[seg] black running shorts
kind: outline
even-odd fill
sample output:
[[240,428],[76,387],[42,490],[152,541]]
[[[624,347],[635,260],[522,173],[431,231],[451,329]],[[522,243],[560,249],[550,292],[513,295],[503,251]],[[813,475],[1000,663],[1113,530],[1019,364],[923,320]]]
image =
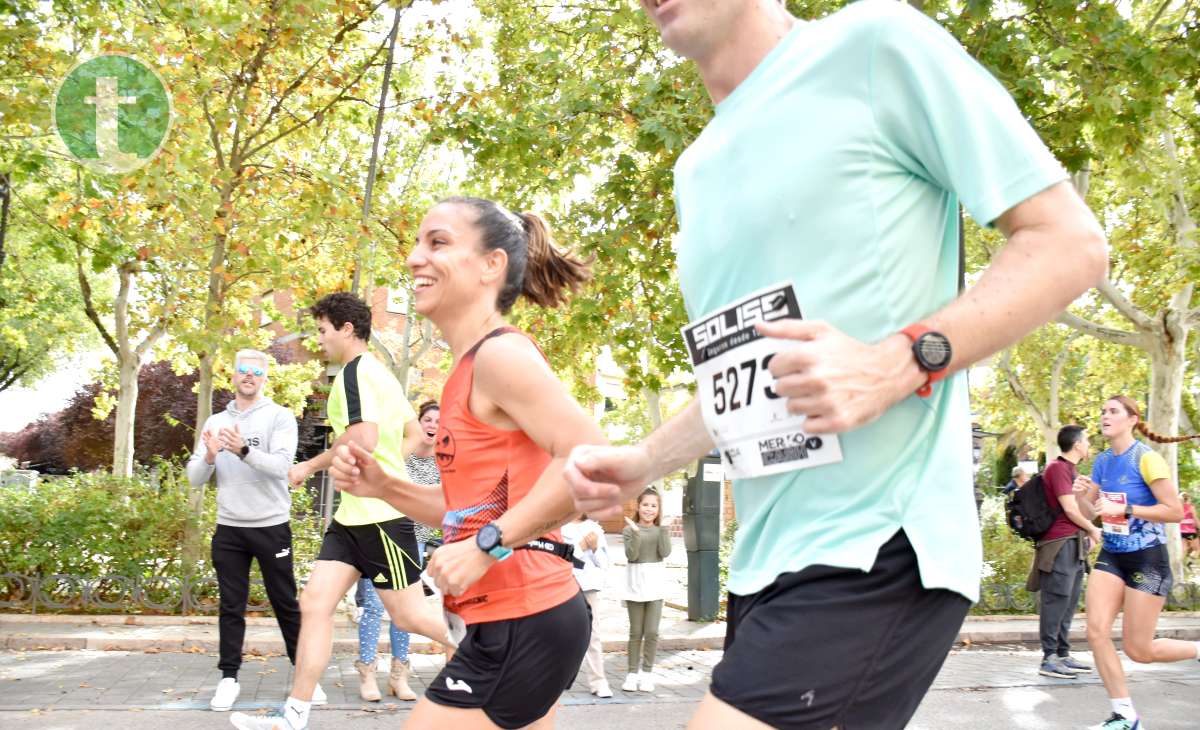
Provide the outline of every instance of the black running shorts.
[[353,566],[378,589],[404,589],[420,580],[421,566],[418,558],[413,522],[408,518],[400,518],[375,524],[347,526],[332,520],[326,532],[317,560],[337,561]]
[[1164,597],[1169,595],[1173,584],[1173,576],[1171,571],[1167,547],[1160,544],[1132,552],[1114,553],[1102,548],[1096,559],[1094,569],[1120,576],[1127,587],[1157,596]]
[[835,727],[847,730],[903,728],[916,710],[948,654],[971,603],[964,597],[951,591],[925,589],[920,583],[916,555],[902,530],[881,547],[871,572],[814,565],[798,572],[786,573],[757,593],[744,596],[730,594],[724,656],[714,669],[711,691],[716,698],[774,728],[826,730]]
[[526,617],[468,625],[466,635],[453,657],[426,690],[425,697],[437,704],[456,708],[481,709],[492,722],[501,728],[522,728],[545,716],[574,681],[588,647],[591,627],[591,612],[581,591],[556,607]]

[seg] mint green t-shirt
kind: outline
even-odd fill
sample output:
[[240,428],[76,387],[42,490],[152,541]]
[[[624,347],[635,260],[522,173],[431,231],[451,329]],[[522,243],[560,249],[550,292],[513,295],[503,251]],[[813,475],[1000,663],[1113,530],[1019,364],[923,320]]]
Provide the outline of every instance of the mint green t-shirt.
[[[691,319],[772,284],[792,280],[805,318],[825,321],[863,342],[877,342],[939,310],[957,296],[958,202],[978,221],[988,225],[1012,206],[1065,179],[1066,174],[1028,124],[1002,86],[934,22],[901,2],[865,0],[818,21],[798,24],[724,101],[700,136],[681,156],[675,168],[679,277]],[[908,397],[871,424],[841,435],[842,463],[733,482],[739,526],[728,587],[736,595],[757,592],[782,574],[818,564],[869,571],[881,546],[903,527],[917,555],[924,587],[949,589],[977,601],[982,555],[973,495],[971,423],[964,373],[935,384],[931,398]]]
[[[366,352],[347,363],[335,378],[327,405],[328,420],[337,438],[352,425],[361,422],[376,423],[378,439],[373,455],[386,472],[405,480],[409,478],[402,450],[405,424],[417,417],[399,382],[390,370],[370,353]],[[373,524],[403,517],[402,513],[383,500],[372,498],[362,498],[343,492],[334,519],[339,523],[347,526]]]

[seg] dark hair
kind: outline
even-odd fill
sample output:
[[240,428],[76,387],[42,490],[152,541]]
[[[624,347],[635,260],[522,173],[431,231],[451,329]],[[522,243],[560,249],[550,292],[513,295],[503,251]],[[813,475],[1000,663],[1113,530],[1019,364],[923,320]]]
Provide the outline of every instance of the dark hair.
[[658,506],[658,512],[653,522],[654,525],[661,526],[662,510],[662,503],[660,493],[652,487],[648,487],[639,494],[636,504],[639,508],[643,499],[647,496],[653,496],[656,498]]
[[1060,450],[1065,453],[1071,450],[1074,446],[1083,436],[1085,429],[1079,425],[1071,424],[1061,428],[1057,435],[1057,444]]
[[590,264],[569,253],[558,249],[544,220],[534,213],[511,214],[493,201],[474,197],[456,197],[445,198],[439,202],[463,205],[473,210],[476,216],[474,224],[480,232],[484,252],[502,248],[507,255],[508,263],[505,282],[497,298],[496,307],[503,314],[507,314],[519,296],[523,295],[541,307],[557,307],[566,301],[569,292],[575,292],[591,277]]
[[420,405],[418,412],[418,419],[423,418],[429,411],[436,410],[440,411],[440,404],[435,400],[428,400]]
[[353,324],[355,337],[364,341],[369,340],[371,331],[371,311],[369,306],[360,298],[350,293],[338,292],[326,296],[313,305],[310,311],[314,319],[327,319],[335,328],[340,329],[345,323],[349,322]]
[[1125,395],[1117,395],[1106,399],[1119,402],[1129,415],[1135,416],[1138,420],[1134,428],[1149,439],[1158,443],[1178,443],[1194,439],[1200,439],[1200,434],[1174,437],[1164,436],[1151,431],[1142,419],[1141,413],[1135,401]]

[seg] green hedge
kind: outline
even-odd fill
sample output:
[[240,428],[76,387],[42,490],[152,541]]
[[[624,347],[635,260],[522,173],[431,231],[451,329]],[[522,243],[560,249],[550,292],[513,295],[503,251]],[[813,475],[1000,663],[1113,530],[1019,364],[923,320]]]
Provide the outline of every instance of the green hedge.
[[[103,472],[85,473],[39,481],[34,487],[11,487],[0,489],[0,572],[34,577],[64,574],[90,579],[122,575],[132,579],[202,577],[211,576],[209,543],[215,526],[215,488],[206,488],[193,564],[184,566],[188,484],[181,464],[161,463],[152,468],[139,470],[132,479],[117,478]],[[295,563],[299,578],[308,571],[319,548],[321,536],[319,515],[311,514],[312,497],[306,490],[293,491],[293,528]],[[251,594],[251,603],[265,603],[265,593],[257,584]],[[201,598],[215,599],[216,589],[214,584],[198,590]],[[11,583],[0,587],[0,594],[15,589]],[[252,578],[260,578],[256,564]],[[14,596],[0,595],[2,601]]]

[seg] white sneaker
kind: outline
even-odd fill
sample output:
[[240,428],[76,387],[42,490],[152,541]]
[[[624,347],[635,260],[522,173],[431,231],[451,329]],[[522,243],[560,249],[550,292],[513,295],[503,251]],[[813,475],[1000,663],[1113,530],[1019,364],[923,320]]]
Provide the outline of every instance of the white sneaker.
[[284,711],[276,711],[266,715],[250,714],[239,712],[232,713],[230,720],[233,726],[239,730],[306,730],[307,726],[294,724]]
[[214,696],[210,701],[210,709],[214,711],[229,711],[236,701],[240,692],[240,685],[236,678],[226,677],[219,682],[216,688]]
[[638,673],[634,672],[630,672],[626,677],[621,687],[622,690],[626,692],[631,692],[638,691]]
[[638,676],[638,690],[644,692],[652,692],[655,690],[655,686],[652,673],[648,672],[641,672]]
[[613,697],[613,692],[607,683],[606,683],[592,690],[592,693],[599,698],[607,699]]
[[320,684],[317,684],[314,688],[310,703],[311,706],[322,706],[328,704],[328,698],[326,693],[322,688]]

